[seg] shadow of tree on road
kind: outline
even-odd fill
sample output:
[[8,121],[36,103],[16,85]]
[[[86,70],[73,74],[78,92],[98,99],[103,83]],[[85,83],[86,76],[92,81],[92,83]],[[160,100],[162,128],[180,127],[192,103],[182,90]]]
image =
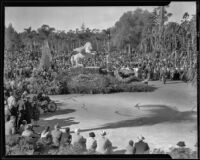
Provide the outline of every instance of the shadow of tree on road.
[[149,110],[151,113],[150,115],[140,116],[142,117],[126,120],[124,120],[112,123],[107,123],[99,127],[91,129],[86,129],[81,131],[86,131],[104,129],[111,129],[129,127],[133,127],[142,126],[153,125],[166,122],[173,123],[181,122],[184,121],[188,121],[192,122],[196,121],[194,117],[196,114],[197,116],[197,112],[193,111],[182,111],[184,112],[179,111],[175,108],[163,105],[144,105],[140,106],[141,110],[143,108],[149,108]]
[[40,115],[41,118],[47,118],[51,116],[54,116],[59,115],[72,113],[76,111],[75,109],[64,109],[62,110],[57,110],[54,112],[48,112]]
[[39,122],[39,124],[40,126],[33,129],[37,132],[42,132],[40,131],[44,130],[45,126],[50,126],[51,131],[53,128],[54,130],[54,126],[58,123],[61,127],[64,126],[70,126],[75,124],[79,124],[81,122],[76,122],[74,121],[75,117],[67,117],[69,118],[61,119],[57,119],[57,118],[50,120],[45,120],[41,119]]
[[123,150],[119,150],[113,151],[113,154],[125,154],[126,150],[122,149]]

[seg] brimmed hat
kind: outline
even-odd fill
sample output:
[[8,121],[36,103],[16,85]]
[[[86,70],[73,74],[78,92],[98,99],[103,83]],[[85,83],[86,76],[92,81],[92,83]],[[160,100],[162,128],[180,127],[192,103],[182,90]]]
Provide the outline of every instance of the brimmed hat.
[[90,132],[89,135],[91,137],[95,137],[95,133],[94,132]]
[[107,133],[104,131],[103,130],[100,134],[101,136],[105,136]]
[[59,129],[60,127],[58,123],[54,126],[54,128]]
[[138,141],[139,139],[140,141],[145,139],[144,136],[141,135],[137,137]]
[[184,141],[179,141],[177,144],[177,146],[182,147],[186,146]]
[[80,129],[78,128],[79,129],[75,129],[74,132],[78,134],[79,132],[80,134]]

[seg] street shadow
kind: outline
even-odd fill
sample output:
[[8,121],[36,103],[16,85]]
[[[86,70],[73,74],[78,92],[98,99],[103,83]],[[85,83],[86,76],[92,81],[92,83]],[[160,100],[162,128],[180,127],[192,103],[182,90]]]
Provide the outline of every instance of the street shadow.
[[173,84],[184,83],[186,82],[180,81],[172,81],[168,80],[167,82],[166,80],[166,84]]
[[113,154],[125,154],[126,150],[122,149],[123,150],[119,150],[113,151]]
[[42,132],[40,131],[44,130],[45,127],[48,126],[50,127],[50,130],[54,129],[54,126],[57,124],[59,124],[60,127],[66,126],[70,126],[75,124],[79,124],[81,122],[78,122],[74,121],[75,117],[67,117],[69,118],[61,119],[57,119],[57,118],[50,120],[45,120],[41,119],[39,122],[39,127],[35,127],[34,130],[37,132]]
[[59,115],[72,113],[76,111],[75,109],[65,109],[61,110],[57,110],[54,112],[48,112],[40,115],[41,118],[47,118],[47,117]]
[[185,121],[195,122],[196,121],[194,117],[196,115],[197,117],[197,112],[195,111],[184,111],[182,112],[177,110],[176,108],[163,105],[142,105],[141,104],[140,109],[142,113],[142,108],[149,108],[150,114],[145,116],[140,116],[142,117],[126,120],[124,120],[116,122],[111,123],[107,123],[99,127],[91,129],[87,129],[83,130],[83,132],[86,131],[94,130],[107,129],[111,129],[129,127],[148,126],[166,122],[171,123],[175,123]]

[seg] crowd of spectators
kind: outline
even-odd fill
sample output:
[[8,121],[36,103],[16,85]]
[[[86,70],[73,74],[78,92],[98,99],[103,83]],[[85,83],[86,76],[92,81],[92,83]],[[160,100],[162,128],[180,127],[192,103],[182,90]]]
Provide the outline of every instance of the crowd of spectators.
[[[44,131],[40,133],[34,132],[34,127],[38,126],[37,122],[38,122],[40,115],[40,104],[36,96],[31,97],[27,96],[29,91],[26,81],[28,79],[35,76],[41,77],[44,81],[41,83],[48,83],[45,81],[54,81],[58,73],[70,68],[70,55],[64,52],[58,53],[52,53],[53,58],[51,64],[51,66],[48,70],[44,69],[37,71],[40,61],[41,54],[42,53],[24,50],[23,51],[9,52],[5,51],[4,82],[5,125],[5,133],[7,141],[9,136],[17,134],[24,137],[28,137],[34,140],[36,140],[46,145],[52,145],[55,147],[59,147],[62,142],[68,145],[76,145],[77,143],[81,146],[83,151],[86,150],[92,153],[108,154],[112,153],[112,142],[106,137],[106,133],[104,130],[101,134],[101,138],[96,141],[94,132],[89,133],[89,137],[85,138],[80,134],[80,130],[75,130],[73,135],[70,134],[70,128],[66,128],[64,133],[60,131],[60,126],[56,124],[54,130],[50,131],[50,126],[45,127]],[[168,79],[174,80],[187,79],[186,74],[189,68],[189,63],[186,59],[182,58],[179,64],[173,65],[172,60],[164,58],[162,59],[155,57],[144,56],[136,54],[128,57],[126,53],[114,53],[110,54],[103,52],[98,52],[95,60],[89,59],[83,62],[85,66],[90,66],[94,65],[102,67],[107,67],[107,65],[111,65],[111,70],[120,69],[134,70],[136,76],[141,79],[160,80],[163,74],[166,75]],[[126,149],[126,154],[139,154],[148,153],[149,147],[147,143],[143,142],[144,136],[139,136],[139,142],[134,143],[131,139]],[[194,61],[191,66],[196,68],[196,62]],[[21,93],[16,92],[20,87],[23,92]]]

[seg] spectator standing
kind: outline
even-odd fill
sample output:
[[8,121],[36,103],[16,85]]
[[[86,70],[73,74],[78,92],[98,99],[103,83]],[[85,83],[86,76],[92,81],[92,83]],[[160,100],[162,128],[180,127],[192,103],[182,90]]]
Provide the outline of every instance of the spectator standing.
[[8,94],[10,95],[7,100],[8,106],[10,110],[15,106],[16,100],[14,96],[14,93],[12,91]]
[[15,124],[16,118],[13,116],[11,116],[9,122],[8,120],[5,124],[5,135],[7,136],[14,135],[16,133]]
[[36,126],[38,126],[38,123],[40,114],[39,107],[39,103],[37,101],[37,97],[35,96],[33,96],[31,104],[32,108],[31,111],[32,109],[32,115],[31,119],[33,120],[33,124]]

